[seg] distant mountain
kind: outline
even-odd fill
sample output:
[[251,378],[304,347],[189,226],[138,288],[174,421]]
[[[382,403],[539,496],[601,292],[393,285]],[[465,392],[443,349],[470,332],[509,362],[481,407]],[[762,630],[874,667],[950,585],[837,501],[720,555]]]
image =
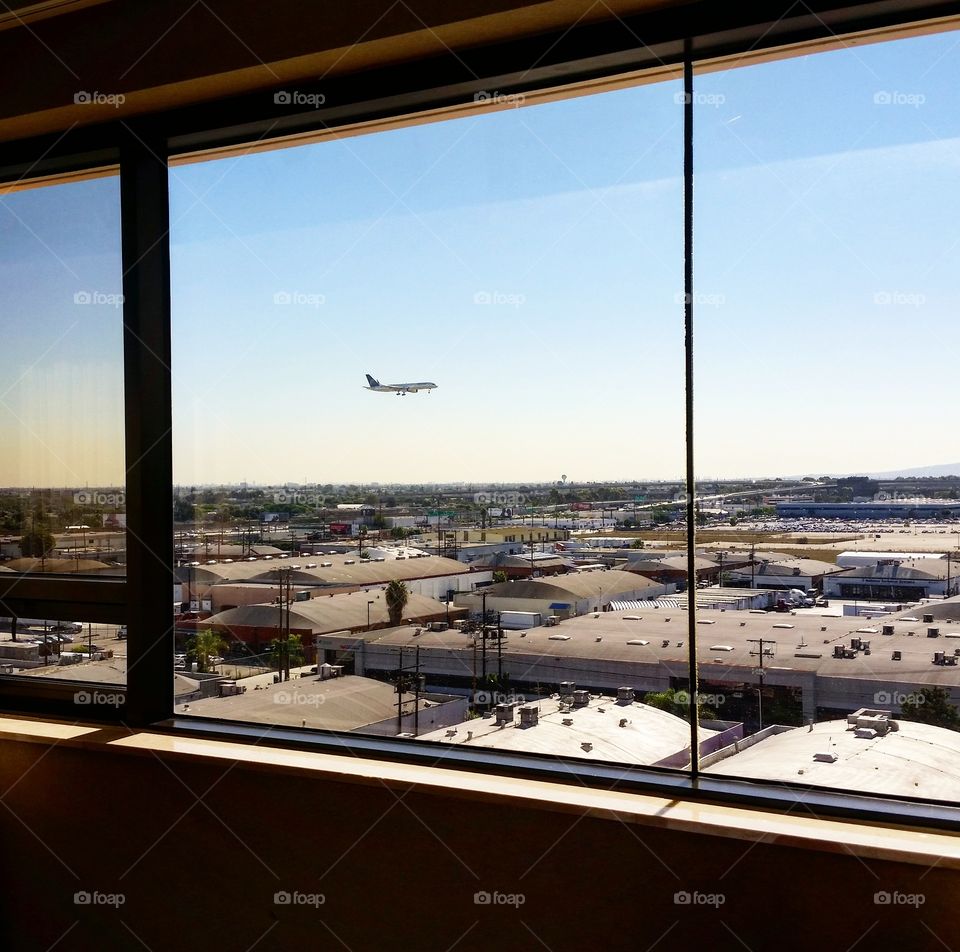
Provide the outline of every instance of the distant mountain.
[[901,477],[910,478],[927,477],[960,476],[960,463],[953,463],[882,472],[868,474],[874,479],[895,479]]

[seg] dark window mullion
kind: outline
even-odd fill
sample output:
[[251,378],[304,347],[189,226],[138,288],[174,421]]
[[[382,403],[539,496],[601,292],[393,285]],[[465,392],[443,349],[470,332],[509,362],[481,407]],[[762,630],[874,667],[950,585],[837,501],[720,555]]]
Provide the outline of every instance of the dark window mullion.
[[154,123],[124,125],[120,159],[123,281],[126,484],[127,502],[127,610],[128,640],[126,721],[139,727],[173,714],[173,573],[170,298],[168,173],[166,159],[166,138]]

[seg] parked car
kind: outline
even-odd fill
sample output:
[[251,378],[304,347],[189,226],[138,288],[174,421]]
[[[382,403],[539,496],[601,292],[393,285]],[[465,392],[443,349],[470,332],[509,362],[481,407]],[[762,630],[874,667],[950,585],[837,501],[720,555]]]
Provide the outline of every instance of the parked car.
[[82,632],[83,628],[82,623],[73,622],[59,622],[51,627],[50,631],[60,634],[77,634]]

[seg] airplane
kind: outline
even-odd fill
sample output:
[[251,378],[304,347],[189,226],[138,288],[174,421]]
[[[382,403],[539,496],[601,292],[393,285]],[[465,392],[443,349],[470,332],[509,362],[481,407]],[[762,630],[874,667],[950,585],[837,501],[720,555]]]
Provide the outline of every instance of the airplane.
[[370,375],[365,375],[369,385],[365,389],[377,392],[393,392],[400,396],[410,393],[416,393],[421,390],[431,391],[438,386],[432,382],[401,383],[395,384],[382,384]]

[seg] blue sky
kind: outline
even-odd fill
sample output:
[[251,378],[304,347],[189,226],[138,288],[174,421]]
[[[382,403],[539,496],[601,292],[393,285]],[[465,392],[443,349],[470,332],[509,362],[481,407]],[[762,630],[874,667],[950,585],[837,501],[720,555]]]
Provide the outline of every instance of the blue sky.
[[[171,173],[175,474],[177,482],[497,481],[677,478],[683,469],[681,110],[675,82],[175,168]],[[884,470],[960,459],[960,450],[946,426],[958,339],[960,220],[960,35],[944,34],[698,75],[696,112],[697,470],[706,477]],[[51,331],[84,317],[84,346],[57,346],[30,373],[73,361],[87,388],[71,409],[74,434],[80,405],[104,417],[102,390],[117,392],[120,347],[115,307],[72,305],[77,280],[43,246],[52,244],[85,286],[109,290],[119,283],[114,197],[102,182],[76,184],[69,215],[50,189],[5,197],[45,243],[0,209],[4,247],[3,320],[44,332],[0,357],[2,378],[29,364]],[[366,371],[385,381],[434,380],[437,392],[399,398],[362,390]],[[34,398],[19,407],[37,421],[53,411]],[[83,462],[83,472],[102,473],[113,452]],[[7,462],[0,485],[25,473]]]

